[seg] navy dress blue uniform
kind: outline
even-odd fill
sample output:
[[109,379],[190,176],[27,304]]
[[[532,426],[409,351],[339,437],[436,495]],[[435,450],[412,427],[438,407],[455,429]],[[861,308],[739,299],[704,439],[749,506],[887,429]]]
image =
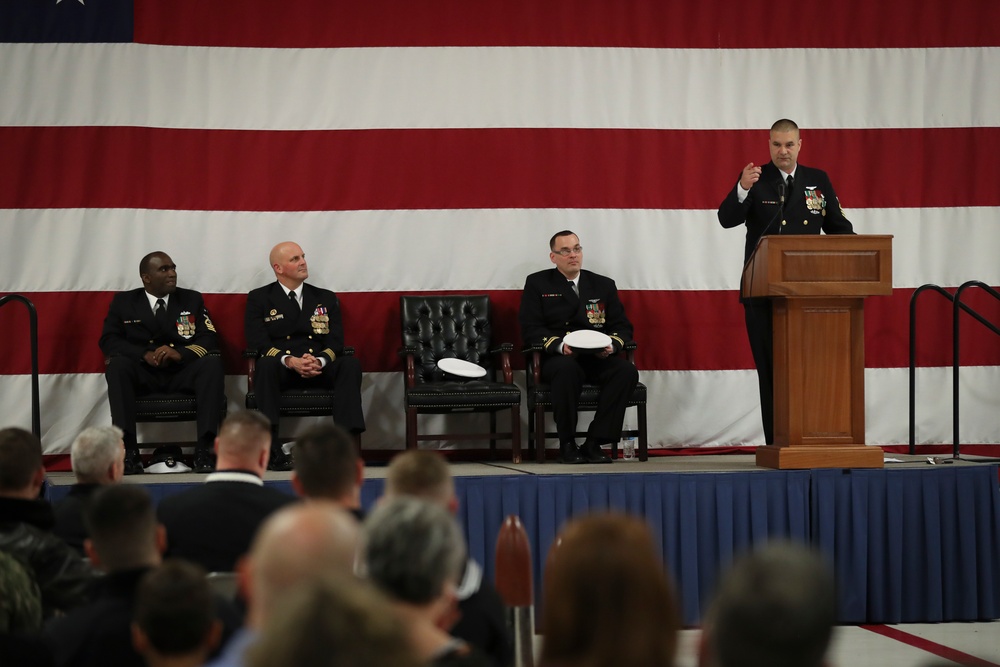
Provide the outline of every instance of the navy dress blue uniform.
[[[853,227],[844,214],[829,178],[824,171],[799,164],[795,169],[792,189],[783,186],[787,175],[770,162],[761,167],[760,178],[751,188],[743,202],[738,202],[738,180],[719,207],[718,218],[724,229],[746,224],[744,264],[748,261],[762,236],[768,234],[854,234]],[[773,444],[773,359],[771,301],[767,298],[745,298],[740,294],[744,305],[746,330],[758,375],[763,427],[766,444]],[[780,203],[783,188],[785,192],[784,204]]]
[[167,531],[167,557],[183,558],[199,564],[210,572],[214,571],[233,572],[239,559],[249,551],[252,541],[262,523],[273,513],[297,500],[274,487],[262,485],[254,473],[232,470],[216,471],[208,476],[203,484],[164,497],[157,507],[157,517]]
[[[249,292],[245,313],[245,331],[248,347],[258,352],[255,377],[255,389],[258,408],[276,428],[279,417],[280,390],[288,388],[307,388],[319,385],[334,389],[337,398],[332,413],[334,423],[354,434],[365,431],[361,394],[362,373],[360,362],[352,356],[343,356],[344,338],[339,300],[334,292],[303,283],[300,308],[291,302],[278,281]],[[307,353],[326,360],[321,375],[315,378],[303,378],[282,364],[280,359],[286,355],[299,357]]]
[[[599,444],[617,441],[620,437],[627,404],[638,382],[638,373],[635,366],[618,353],[632,340],[633,329],[620,300],[615,282],[609,278],[584,269],[580,271],[577,296],[567,278],[556,267],[534,273],[527,277],[522,295],[519,316],[522,338],[526,345],[541,345],[546,353],[542,355],[542,379],[551,386],[555,423],[561,445],[573,442],[577,424],[579,398],[585,381],[601,385],[597,409],[588,431],[587,440]],[[560,348],[564,336],[569,332],[586,329],[602,332],[611,337],[614,353],[603,359],[593,354],[579,353],[563,355]]]
[[[167,298],[167,314],[165,327],[155,318],[144,288],[139,288],[114,295],[98,344],[107,359],[106,376],[113,424],[123,430],[126,448],[136,448],[136,396],[141,393],[178,392],[193,393],[197,400],[196,422],[199,448],[212,448],[221,419],[224,401],[224,369],[219,356],[216,331],[200,293],[193,290],[178,288]],[[180,353],[181,359],[160,368],[145,363],[144,354],[166,344]]]

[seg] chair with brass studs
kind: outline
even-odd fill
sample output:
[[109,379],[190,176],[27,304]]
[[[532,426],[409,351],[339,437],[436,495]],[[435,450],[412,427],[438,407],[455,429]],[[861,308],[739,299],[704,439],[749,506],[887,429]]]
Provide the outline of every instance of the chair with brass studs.
[[[490,304],[488,295],[415,295],[400,297],[402,345],[400,353],[404,361],[404,399],[407,449],[415,449],[421,441],[488,440],[495,458],[497,440],[511,439],[513,462],[521,461],[520,423],[521,390],[514,384],[510,360],[513,345],[509,343],[494,344],[491,339]],[[418,430],[418,416],[427,414],[454,415],[488,412],[490,432],[421,434]],[[481,366],[487,372],[482,378],[466,380],[447,374],[438,367],[438,361],[444,358],[455,358]],[[498,433],[497,413],[504,411],[509,413],[510,430]]]

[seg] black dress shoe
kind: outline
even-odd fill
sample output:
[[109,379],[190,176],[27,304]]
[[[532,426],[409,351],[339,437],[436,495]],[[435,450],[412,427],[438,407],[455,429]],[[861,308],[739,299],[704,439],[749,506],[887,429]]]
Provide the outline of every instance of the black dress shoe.
[[292,458],[279,449],[278,450],[273,451],[269,459],[267,469],[273,471],[292,471]]
[[605,463],[609,464],[612,462],[610,457],[605,453],[597,443],[588,439],[581,448],[581,456],[589,463]]
[[124,474],[127,475],[142,474],[144,471],[140,455],[138,449],[127,449],[124,464]]
[[215,469],[215,457],[209,450],[200,448],[195,451],[193,463],[193,468],[195,473],[212,473]]
[[580,464],[585,462],[585,458],[580,452],[575,443],[561,443],[560,448],[561,454],[560,461],[565,464]]

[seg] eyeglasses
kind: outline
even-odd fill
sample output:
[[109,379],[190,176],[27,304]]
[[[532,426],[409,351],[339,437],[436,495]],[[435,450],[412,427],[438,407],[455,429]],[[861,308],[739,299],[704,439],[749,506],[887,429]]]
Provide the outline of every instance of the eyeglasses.
[[553,252],[564,257],[568,257],[572,254],[581,254],[583,249],[581,245],[577,245],[572,248],[563,248],[558,250],[554,250]]

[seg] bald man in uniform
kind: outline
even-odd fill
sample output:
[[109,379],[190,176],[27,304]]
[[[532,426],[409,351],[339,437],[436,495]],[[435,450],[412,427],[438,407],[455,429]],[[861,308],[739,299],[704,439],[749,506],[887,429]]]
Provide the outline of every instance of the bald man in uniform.
[[284,388],[331,387],[337,395],[332,414],[334,422],[357,438],[365,429],[361,395],[361,367],[357,358],[343,355],[344,339],[339,300],[333,292],[304,282],[309,276],[305,253],[295,242],[282,242],[271,250],[269,260],[277,281],[249,292],[245,314],[245,331],[248,347],[257,352],[255,388],[258,409],[272,422],[272,450],[269,465],[270,470],[291,470],[291,460],[281,451],[278,435],[280,393]]

